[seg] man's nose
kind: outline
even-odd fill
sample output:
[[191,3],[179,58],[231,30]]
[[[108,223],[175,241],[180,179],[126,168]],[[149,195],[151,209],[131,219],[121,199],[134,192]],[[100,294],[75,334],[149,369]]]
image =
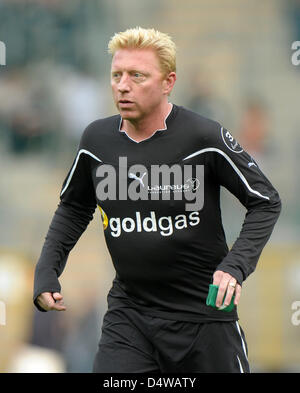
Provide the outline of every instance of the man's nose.
[[124,74],[123,74],[118,84],[118,90],[121,92],[129,91],[130,89],[130,83],[128,75]]

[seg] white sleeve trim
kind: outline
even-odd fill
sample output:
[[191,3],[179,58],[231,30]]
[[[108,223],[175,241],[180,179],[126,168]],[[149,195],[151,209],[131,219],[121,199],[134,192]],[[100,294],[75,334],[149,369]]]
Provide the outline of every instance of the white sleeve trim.
[[234,163],[228,155],[221,150],[216,148],[204,148],[206,149],[199,150],[184,158],[183,160],[186,160],[207,152],[216,152],[222,155],[229,163],[245,185],[250,192],[258,196],[267,200],[271,199],[267,196],[263,195],[257,191],[253,189],[252,188],[247,181],[245,177],[239,169]]
[[88,155],[100,162],[103,162],[99,158],[87,150],[83,149],[81,149],[77,154],[74,164],[69,175],[65,185],[62,191],[61,192],[60,197],[64,193],[67,188],[68,187],[74,173],[78,162],[81,154],[83,153]]

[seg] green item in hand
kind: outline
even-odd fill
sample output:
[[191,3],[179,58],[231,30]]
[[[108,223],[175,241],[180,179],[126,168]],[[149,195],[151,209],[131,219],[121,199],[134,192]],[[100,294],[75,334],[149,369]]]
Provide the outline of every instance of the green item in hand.
[[[235,306],[234,303],[234,295],[232,296],[230,304],[228,306],[224,306],[224,304],[221,305],[223,306],[217,307],[216,304],[216,300],[219,287],[219,286],[211,284],[209,286],[209,290],[208,295],[206,299],[206,305],[210,306],[218,310],[229,312],[233,310]],[[226,295],[226,291],[224,297],[223,302],[224,302]]]

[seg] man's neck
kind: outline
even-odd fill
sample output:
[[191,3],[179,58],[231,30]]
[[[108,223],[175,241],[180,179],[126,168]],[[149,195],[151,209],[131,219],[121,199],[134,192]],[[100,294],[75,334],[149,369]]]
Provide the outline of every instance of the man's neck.
[[135,121],[132,121],[124,119],[122,121],[121,127],[120,129],[126,132],[129,137],[133,139],[137,142],[139,142],[150,137],[158,130],[162,130],[166,128],[165,122],[172,109],[173,105],[171,103],[167,102],[164,108],[162,108],[161,113],[158,113],[155,117],[147,118]]

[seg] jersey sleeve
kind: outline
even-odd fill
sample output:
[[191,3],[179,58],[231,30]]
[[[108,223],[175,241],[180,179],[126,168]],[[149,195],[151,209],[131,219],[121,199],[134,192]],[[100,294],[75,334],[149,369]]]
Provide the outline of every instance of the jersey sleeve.
[[226,256],[217,267],[217,269],[228,273],[235,277],[240,285],[255,269],[261,253],[263,249],[270,237],[281,210],[281,201],[278,193],[270,182],[260,169],[258,165],[255,161],[238,143],[233,137],[228,130],[220,126],[219,130],[214,134],[211,146],[212,156],[212,166],[214,175],[219,184],[223,186],[239,199],[247,210],[240,234],[234,243],[231,249]]
[[82,137],[76,156],[70,169],[62,185],[60,196],[60,200],[49,227],[41,253],[35,269],[34,280],[34,289],[33,302],[40,311],[46,311],[37,304],[37,297],[44,292],[60,292],[61,288],[58,278],[62,273],[66,264],[69,253],[75,245],[93,217],[96,206],[96,201],[91,174],[89,157],[85,152],[83,139]]

